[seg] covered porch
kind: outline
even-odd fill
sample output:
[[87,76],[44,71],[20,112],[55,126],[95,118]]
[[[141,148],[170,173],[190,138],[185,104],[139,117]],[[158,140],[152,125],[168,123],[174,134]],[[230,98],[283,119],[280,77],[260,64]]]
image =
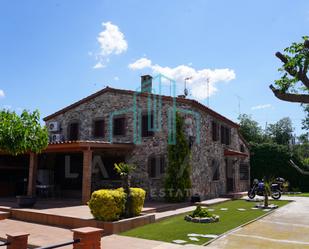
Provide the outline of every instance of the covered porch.
[[118,144],[99,141],[68,141],[64,142],[51,143],[41,154],[30,153],[29,158],[29,168],[27,194],[31,196],[38,194],[48,197],[68,197],[81,199],[83,204],[86,204],[89,199],[93,190],[102,187],[109,187],[118,186],[117,183],[120,184],[120,178],[115,172],[113,168],[114,163],[118,163],[125,160],[129,151],[133,149],[134,144]]

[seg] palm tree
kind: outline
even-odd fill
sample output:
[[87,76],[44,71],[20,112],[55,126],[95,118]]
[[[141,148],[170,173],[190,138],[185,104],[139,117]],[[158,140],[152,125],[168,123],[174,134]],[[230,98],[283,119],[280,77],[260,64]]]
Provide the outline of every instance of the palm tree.
[[268,198],[271,194],[271,182],[268,178],[267,180],[264,180],[264,208],[267,208],[269,204],[269,198]]
[[136,168],[136,166],[131,164],[127,164],[123,162],[116,164],[115,162],[114,167],[117,172],[121,177],[123,181],[123,187],[124,191],[126,194],[125,215],[125,217],[132,217],[133,215],[132,204],[132,200],[130,186],[131,174]]

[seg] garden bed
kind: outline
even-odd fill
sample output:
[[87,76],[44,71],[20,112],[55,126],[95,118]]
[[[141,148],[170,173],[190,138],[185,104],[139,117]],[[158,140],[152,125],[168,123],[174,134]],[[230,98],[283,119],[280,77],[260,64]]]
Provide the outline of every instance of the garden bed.
[[124,219],[118,221],[110,222],[102,222],[104,230],[104,234],[107,235],[124,232],[129,230],[135,228],[149,224],[154,223],[155,221],[155,215],[153,214],[142,214],[142,215],[135,217]]
[[[254,208],[254,204],[243,200],[235,200],[219,204],[209,207],[210,211],[220,216],[220,221],[215,223],[198,223],[188,222],[184,220],[185,213],[174,217],[168,218],[162,221],[158,222],[138,228],[122,233],[122,235],[154,240],[169,242],[178,241],[186,241],[182,244],[190,243],[188,244],[203,244],[212,239],[228,231],[246,223],[259,217],[265,215],[266,212],[262,210]],[[271,201],[269,202],[275,204],[280,207],[288,203],[288,201]]]

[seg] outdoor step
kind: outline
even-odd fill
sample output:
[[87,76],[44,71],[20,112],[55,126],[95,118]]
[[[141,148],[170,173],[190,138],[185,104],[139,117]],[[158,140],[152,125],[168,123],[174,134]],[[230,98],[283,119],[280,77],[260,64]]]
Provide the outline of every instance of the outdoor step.
[[10,217],[10,213],[8,212],[6,212],[0,211],[0,220],[2,220],[6,219]]

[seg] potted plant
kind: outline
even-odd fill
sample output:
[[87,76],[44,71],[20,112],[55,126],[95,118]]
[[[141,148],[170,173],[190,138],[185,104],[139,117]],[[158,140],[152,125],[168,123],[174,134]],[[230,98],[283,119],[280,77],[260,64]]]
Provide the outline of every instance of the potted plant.
[[[14,112],[7,110],[2,110],[0,113],[0,150],[8,154],[15,156],[28,153],[30,152],[30,156],[35,156],[35,154],[39,153],[48,146],[48,133],[46,127],[42,127],[40,123],[40,115],[37,110],[33,112],[29,112],[25,110],[19,115]],[[17,200],[18,204],[22,207],[29,207],[33,206],[36,200],[35,196],[31,195],[26,195],[28,179],[24,179],[24,195],[20,196],[17,196]]]
[[34,206],[36,202],[36,196],[31,195],[27,195],[27,185],[28,181],[27,178],[25,178],[23,179],[24,183],[24,193],[25,194],[16,196],[17,203],[19,207],[24,208],[30,208]]

